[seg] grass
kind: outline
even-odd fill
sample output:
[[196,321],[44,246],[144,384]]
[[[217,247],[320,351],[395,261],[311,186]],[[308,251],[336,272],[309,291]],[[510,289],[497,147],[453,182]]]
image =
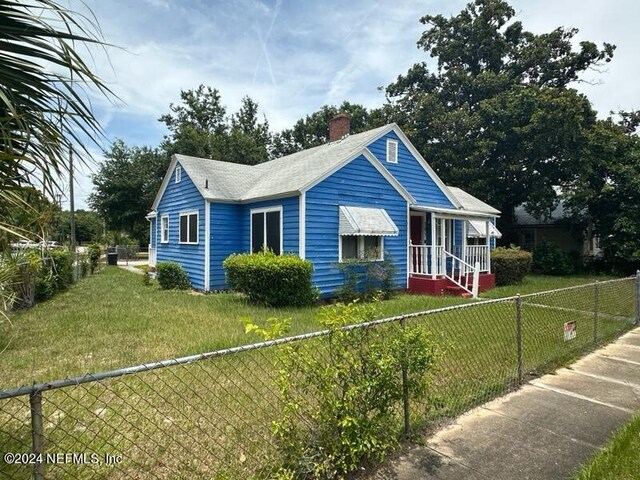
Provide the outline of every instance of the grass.
[[[245,335],[243,319],[248,318],[255,322],[263,322],[270,317],[291,318],[292,334],[308,332],[319,329],[316,319],[318,307],[282,309],[272,309],[248,304],[244,297],[231,293],[205,295],[182,291],[161,291],[157,285],[143,286],[142,276],[114,267],[107,267],[103,271],[80,282],[65,292],[26,311],[11,316],[12,325],[0,338],[0,351],[8,341],[10,345],[1,356],[0,388],[46,381],[197,353],[253,342],[256,338]],[[441,307],[468,301],[460,298],[399,295],[381,304],[380,317]]]
[[595,455],[593,459],[576,474],[573,480],[632,480],[637,479],[640,471],[640,431],[640,413],[629,423],[620,429],[605,449]]
[[[287,347],[277,346],[90,384],[44,393],[45,437],[51,451],[123,452],[126,460],[117,472],[127,478],[146,478],[152,471],[154,478],[252,478],[278,456],[269,428],[283,409],[276,384],[281,358]],[[109,268],[83,281],[65,293],[30,310],[13,316],[12,343],[2,356],[1,385],[10,386],[78,374],[227,347],[256,339],[245,336],[242,318],[249,317],[258,323],[272,316],[291,318],[292,334],[317,330],[317,307],[275,310],[247,304],[243,297],[233,294],[202,295],[143,286],[141,276],[116,268]],[[438,367],[429,395],[411,404],[414,426],[455,415],[517,387],[517,352],[514,301],[510,300],[422,316],[405,322],[407,326],[419,323],[428,326],[439,349]],[[603,284],[599,290],[599,317],[593,316],[594,290],[592,286],[524,299],[522,306],[522,374],[541,373],[569,361],[632,327],[633,281]],[[0,451],[28,451],[30,440],[28,399],[23,397],[0,402]],[[458,298],[399,295],[379,305],[378,318],[473,301]],[[47,478],[109,478],[110,471],[81,465],[47,466]],[[520,286],[521,292],[590,282],[590,278],[533,277]],[[329,337],[323,337],[299,344],[322,359],[332,350]],[[576,320],[578,337],[565,343],[563,336],[563,323]],[[3,471],[10,477],[26,477],[30,472],[19,468]],[[301,390],[301,415],[313,395]],[[503,288],[502,296],[512,296],[511,290]],[[397,328],[391,325],[374,328]]]
[[549,290],[590,283],[596,281],[605,281],[614,278],[609,276],[578,275],[566,276],[534,275],[527,275],[520,284],[516,285],[499,286],[480,295],[483,298],[500,298],[514,296],[518,294],[522,295]]

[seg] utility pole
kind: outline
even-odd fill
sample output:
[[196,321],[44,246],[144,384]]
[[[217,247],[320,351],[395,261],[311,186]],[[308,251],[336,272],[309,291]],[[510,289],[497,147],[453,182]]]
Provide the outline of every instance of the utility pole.
[[75,221],[74,198],[74,178],[73,155],[73,151],[70,145],[69,152],[69,178],[70,200],[70,248],[72,253],[74,253],[76,244],[75,227]]

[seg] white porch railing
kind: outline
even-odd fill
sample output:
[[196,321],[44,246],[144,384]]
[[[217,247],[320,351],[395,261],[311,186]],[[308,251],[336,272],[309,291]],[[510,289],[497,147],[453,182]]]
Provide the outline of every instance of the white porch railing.
[[444,251],[444,276],[457,285],[471,294],[476,299],[478,295],[479,279],[479,263],[472,265],[447,251]]
[[148,262],[149,267],[155,267],[156,265],[157,253],[155,248],[151,247],[149,247],[149,251]]
[[[484,245],[469,245],[465,247],[463,255],[462,246],[454,246],[451,252],[446,252],[443,246],[420,245],[410,245],[409,256],[410,261],[409,270],[411,274],[424,275],[444,275],[446,270],[446,254],[456,257],[465,263],[474,266],[478,263],[480,273],[490,273],[490,250],[488,246]],[[434,258],[432,260],[432,250],[434,254]]]

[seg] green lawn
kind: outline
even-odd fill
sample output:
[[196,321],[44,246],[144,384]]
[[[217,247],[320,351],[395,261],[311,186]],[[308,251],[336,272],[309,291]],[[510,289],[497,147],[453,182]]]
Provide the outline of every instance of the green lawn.
[[[154,478],[259,478],[262,468],[277,460],[278,452],[270,430],[283,408],[276,380],[287,346],[277,346],[44,393],[45,435],[49,451],[122,452],[126,458],[118,473],[124,478],[147,478],[150,471]],[[275,310],[250,305],[236,294],[203,295],[177,291],[160,291],[157,286],[144,287],[141,276],[116,268],[108,268],[53,299],[12,317],[11,344],[2,355],[1,384],[7,387],[222,348],[255,340],[244,335],[243,317],[259,322],[273,316],[291,318],[292,334],[317,330],[317,307]],[[429,394],[411,404],[411,416],[414,427],[455,415],[517,387],[516,305],[511,299],[415,317],[405,323],[427,325],[439,350],[438,366]],[[632,328],[634,285],[630,280],[603,284],[599,290],[599,316],[594,316],[594,286],[524,298],[521,309],[522,345],[522,371],[525,382],[530,372],[541,373],[565,363]],[[22,397],[0,402],[0,451],[28,451],[31,442],[28,398]],[[474,302],[460,298],[400,295],[379,305],[378,317]],[[110,478],[109,470],[82,465],[47,466],[47,478]],[[589,277],[555,278],[537,276],[520,286],[521,292],[590,282]],[[298,344],[320,358],[331,356],[331,338],[321,337]],[[563,324],[568,321],[577,322],[577,338],[567,342],[563,338]],[[304,420],[306,403],[315,401],[313,392],[300,389],[300,415]],[[8,467],[0,472],[12,477],[27,477],[31,472],[23,467]],[[398,323],[372,327],[394,331]],[[496,289],[499,295],[512,295],[511,289]]]
[[[12,327],[4,328],[0,340],[0,351],[8,341],[10,345],[1,356],[0,389],[61,378],[208,351],[251,342],[256,339],[245,335],[243,318],[250,318],[255,322],[261,322],[270,317],[291,318],[292,334],[314,331],[319,328],[316,318],[317,308],[274,309],[251,305],[240,295],[229,293],[204,295],[185,291],[161,291],[157,285],[143,286],[142,276],[114,267],[107,267],[101,272],[82,281],[50,300],[37,305],[31,309],[11,316]],[[381,305],[380,316],[386,316],[435,308],[470,301],[459,298],[399,295]]]
[[594,457],[588,465],[584,466],[574,478],[574,480],[634,480],[639,477],[640,467],[640,415],[636,415],[636,417],[628,424],[618,431],[608,446]]
[[[143,286],[141,276],[119,268],[107,267],[103,271],[80,282],[65,292],[29,310],[11,316],[12,327],[3,329],[0,339],[0,350],[9,342],[8,347],[1,357],[0,388],[46,381],[137,364],[209,351],[250,342],[255,339],[244,334],[243,318],[250,318],[255,322],[261,322],[272,316],[291,319],[292,334],[314,331],[319,328],[316,318],[318,307],[287,309],[274,309],[251,305],[241,295],[226,293],[205,295],[182,291],[161,291],[157,285]],[[380,304],[379,316],[384,317],[470,302],[457,297],[433,297],[401,294]],[[527,293],[594,281],[592,277],[565,277],[530,276],[518,287],[499,287],[482,295],[487,298],[512,296],[516,291]]]
[[528,275],[521,284],[516,285],[500,286],[481,294],[481,298],[499,298],[513,296],[519,294],[523,295],[527,294],[589,283],[596,281],[604,281],[614,278],[609,276],[580,275],[566,276],[532,275]]

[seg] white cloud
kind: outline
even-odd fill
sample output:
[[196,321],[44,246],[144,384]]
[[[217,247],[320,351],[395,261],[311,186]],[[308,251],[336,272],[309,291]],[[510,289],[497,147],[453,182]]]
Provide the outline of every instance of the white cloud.
[[[248,95],[258,101],[273,130],[280,130],[326,103],[357,102],[372,107],[382,104],[385,96],[375,88],[390,83],[417,61],[430,60],[426,53],[416,49],[416,42],[425,27],[417,21],[425,14],[455,14],[464,7],[465,1],[380,0],[375,3],[359,0],[347,3],[334,0],[323,2],[292,2],[249,0],[233,1],[147,0],[143,3],[119,0],[90,3],[100,21],[106,40],[123,48],[109,48],[110,64],[103,54],[96,53],[96,68],[125,103],[114,105],[94,97],[100,118],[108,132],[141,143],[158,143],[164,128],[156,119],[168,110],[169,103],[178,101],[180,90],[194,88],[201,83],[218,88],[230,112],[237,110],[243,96]],[[579,84],[577,88],[586,93],[600,112],[638,107],[636,80],[640,75],[640,64],[635,58],[640,35],[636,26],[640,5],[630,0],[603,3],[599,0],[540,0],[536,2],[513,0],[525,28],[538,32],[549,31],[559,25],[574,26],[581,30],[578,38],[618,44],[614,59],[605,73],[590,72],[585,79],[603,81],[600,85]]]

